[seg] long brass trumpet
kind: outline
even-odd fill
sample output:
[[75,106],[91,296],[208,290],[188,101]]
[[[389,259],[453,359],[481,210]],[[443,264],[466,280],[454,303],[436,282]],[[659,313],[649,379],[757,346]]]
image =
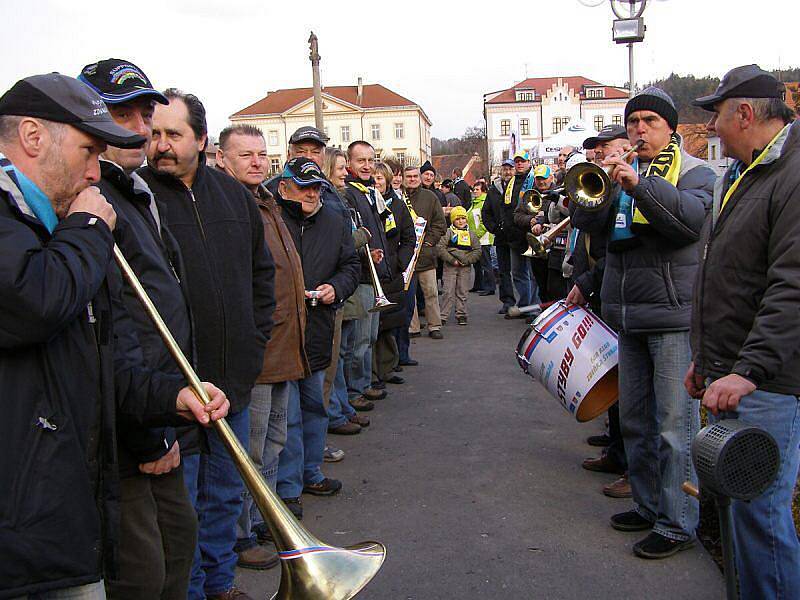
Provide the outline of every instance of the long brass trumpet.
[[[598,210],[610,200],[613,184],[610,177],[609,168],[604,168],[589,162],[575,164],[566,174],[564,180],[564,186],[565,192],[571,201],[581,208],[588,211]],[[638,150],[644,142],[640,139],[627,151],[618,157],[624,160],[632,153]]]
[[552,245],[553,241],[570,223],[570,218],[568,216],[552,228],[539,236],[535,236],[529,232],[526,237],[529,247],[523,254],[523,256],[530,257],[536,257],[541,256],[545,253],[547,248]]
[[[386,547],[378,542],[365,542],[344,548],[332,547],[323,543],[302,527],[277,495],[269,487],[226,421],[222,418],[212,423],[229,452],[273,536],[281,564],[281,579],[279,588],[272,599],[289,600],[350,600],[375,576],[385,559]],[[114,257],[126,280],[131,286],[198,399],[206,405],[210,400],[200,380],[183,353],[119,248],[114,245]]]
[[[366,252],[366,259],[369,266],[370,274],[375,295],[375,305],[367,311],[371,313],[381,312],[397,306],[397,304],[388,300],[385,295],[379,280],[378,274],[373,261],[369,244],[366,244],[364,248]],[[384,254],[384,260],[386,257],[384,252]]]

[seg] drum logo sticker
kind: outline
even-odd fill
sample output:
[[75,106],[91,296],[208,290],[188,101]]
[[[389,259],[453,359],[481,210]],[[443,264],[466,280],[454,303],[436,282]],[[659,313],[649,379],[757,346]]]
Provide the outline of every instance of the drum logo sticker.
[[557,390],[559,399],[562,405],[566,407],[566,386],[570,371],[575,357],[571,349],[569,346],[566,350],[560,366],[557,382]]

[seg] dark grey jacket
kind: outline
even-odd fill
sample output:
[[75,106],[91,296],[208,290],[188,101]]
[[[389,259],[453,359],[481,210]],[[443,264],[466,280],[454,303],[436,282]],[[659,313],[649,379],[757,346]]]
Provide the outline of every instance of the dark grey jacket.
[[[707,219],[701,238],[704,257],[697,275],[691,333],[693,357],[697,374],[714,379],[734,372],[749,379],[764,391],[800,395],[800,343],[797,336],[800,323],[800,123],[795,122],[776,142],[762,163],[751,170],[740,183],[712,228],[712,219]],[[714,192],[714,215],[718,214],[721,200],[731,184],[732,167],[717,183]]]
[[[601,291],[602,316],[612,328],[623,333],[648,333],[689,330],[692,290],[698,262],[697,243],[706,212],[710,207],[715,175],[706,163],[682,151],[682,163],[677,187],[657,176],[642,177],[632,193],[636,206],[652,225],[637,236],[637,243],[623,251],[607,251]],[[603,223],[609,232],[614,228],[618,194],[613,203],[594,213],[579,209],[574,212],[573,222],[576,227],[591,231]]]

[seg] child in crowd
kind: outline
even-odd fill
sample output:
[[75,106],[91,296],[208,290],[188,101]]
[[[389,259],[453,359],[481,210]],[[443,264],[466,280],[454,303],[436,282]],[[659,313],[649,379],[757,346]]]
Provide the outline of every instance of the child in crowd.
[[479,261],[481,257],[481,246],[479,238],[467,228],[467,210],[461,206],[455,206],[450,213],[451,227],[447,229],[437,245],[437,254],[444,263],[443,270],[443,281],[444,287],[441,306],[442,324],[446,323],[454,304],[457,323],[461,325],[467,325],[467,310],[466,306],[470,279],[471,265]]

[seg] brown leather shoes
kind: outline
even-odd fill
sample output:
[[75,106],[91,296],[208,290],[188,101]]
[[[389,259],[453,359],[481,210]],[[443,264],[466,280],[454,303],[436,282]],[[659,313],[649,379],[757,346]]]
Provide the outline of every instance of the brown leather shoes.
[[359,411],[369,411],[374,409],[374,402],[365,398],[364,396],[359,396],[350,401],[350,404],[354,410]]
[[208,595],[206,596],[207,600],[255,600],[244,592],[234,586],[230,589],[224,592],[218,594]]
[[362,428],[368,427],[370,424],[370,418],[364,415],[354,414],[347,419],[351,422],[358,425]]
[[342,424],[338,426],[334,427],[329,427],[328,432],[332,434],[345,435],[353,435],[361,433],[361,426],[351,421],[347,421]]
[[602,489],[604,495],[614,498],[631,498],[632,494],[631,487],[629,482],[627,473],[612,483],[604,485]]
[[277,553],[263,546],[257,545],[237,553],[238,555],[237,566],[244,568],[258,570],[264,570],[272,568],[278,564],[278,558]]
[[624,470],[621,466],[609,459],[607,455],[602,455],[595,458],[588,458],[583,461],[582,466],[585,469],[592,471],[608,473],[619,475],[624,475]]

